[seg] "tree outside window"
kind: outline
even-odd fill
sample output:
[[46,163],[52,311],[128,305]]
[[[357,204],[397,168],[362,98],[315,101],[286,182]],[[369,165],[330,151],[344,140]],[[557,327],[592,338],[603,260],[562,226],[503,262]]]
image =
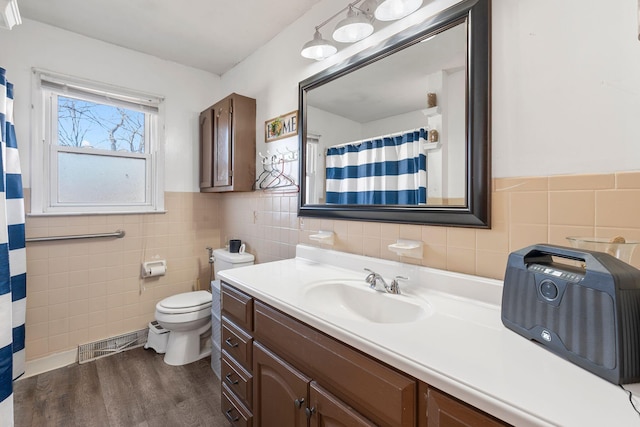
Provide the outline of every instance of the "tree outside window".
[[134,153],[145,153],[144,121],[145,117],[144,113],[123,108],[58,95],[58,145],[79,148],[91,148],[112,151],[122,151]]

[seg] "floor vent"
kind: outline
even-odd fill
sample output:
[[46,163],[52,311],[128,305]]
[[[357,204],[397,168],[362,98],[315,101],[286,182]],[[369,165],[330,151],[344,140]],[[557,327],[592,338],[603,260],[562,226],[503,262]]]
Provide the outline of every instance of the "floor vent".
[[78,350],[78,360],[80,364],[117,353],[144,345],[146,343],[148,334],[148,328],[140,330],[90,343],[79,345]]

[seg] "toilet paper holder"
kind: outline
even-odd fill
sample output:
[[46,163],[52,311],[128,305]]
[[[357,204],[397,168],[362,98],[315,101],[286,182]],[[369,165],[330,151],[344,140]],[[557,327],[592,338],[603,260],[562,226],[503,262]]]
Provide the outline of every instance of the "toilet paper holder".
[[164,276],[166,272],[166,260],[156,260],[154,261],[143,262],[141,268],[141,277],[144,278],[162,276]]

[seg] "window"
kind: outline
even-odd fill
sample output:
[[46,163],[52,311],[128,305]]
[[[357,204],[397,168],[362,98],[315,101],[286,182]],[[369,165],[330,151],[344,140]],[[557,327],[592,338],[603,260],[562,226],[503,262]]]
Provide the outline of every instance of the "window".
[[32,151],[32,167],[31,214],[111,213],[156,212],[164,210],[162,120],[162,98],[38,70],[34,70],[34,109],[36,121]]

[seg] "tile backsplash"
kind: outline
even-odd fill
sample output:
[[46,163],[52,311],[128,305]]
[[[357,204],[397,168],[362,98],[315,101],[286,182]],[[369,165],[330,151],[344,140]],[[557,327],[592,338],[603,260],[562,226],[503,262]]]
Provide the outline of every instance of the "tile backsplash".
[[[630,240],[640,240],[640,172],[622,172],[618,173],[540,177],[500,178],[493,180],[491,230],[477,229],[300,218],[296,216],[297,196],[257,192],[224,195],[220,226],[225,237],[246,240],[248,250],[256,255],[258,263],[294,257],[296,243],[321,246],[308,238],[320,230],[330,230],[335,232],[335,243],[332,249],[363,255],[420,264],[426,266],[499,279],[503,279],[508,253],[535,243],[548,243],[569,246],[566,236],[589,236],[610,237],[621,235]],[[398,239],[422,240],[424,244],[423,259],[401,258],[387,248]],[[640,248],[630,262],[640,268]]]
[[[308,237],[320,230],[333,230],[336,236],[334,250],[394,260],[499,279],[503,278],[509,252],[536,243],[550,243],[569,246],[566,236],[623,236],[629,240],[640,240],[640,171],[604,174],[494,179],[492,193],[492,226],[491,230],[303,218],[297,218],[297,195],[262,192],[218,194],[182,193],[166,193],[166,214],[45,217],[27,217],[27,237],[108,232],[123,229],[126,233],[125,238],[27,244],[28,280],[26,336],[27,359],[31,360],[74,348],[81,344],[143,328],[153,319],[155,304],[164,297],[198,288],[208,288],[210,274],[206,246],[221,247],[230,238],[241,238],[259,263],[294,257],[297,243],[319,245]],[[423,259],[401,258],[386,247],[400,238],[424,241]],[[167,276],[140,280],[140,263],[155,258],[168,260]],[[632,259],[632,265],[640,268],[640,248]]]
[[[196,193],[165,193],[166,214],[69,216],[51,217],[26,217],[26,237],[55,236],[112,232],[120,228],[126,232],[124,239],[108,238],[32,243],[27,243],[27,300],[26,341],[27,361],[51,354],[75,348],[80,344],[144,328],[154,318],[155,304],[166,296],[195,289],[199,285],[208,290],[210,271],[206,246],[219,246],[220,241],[219,214],[220,196]],[[141,262],[155,259],[166,259],[168,266],[166,276],[144,279],[140,279]]]

